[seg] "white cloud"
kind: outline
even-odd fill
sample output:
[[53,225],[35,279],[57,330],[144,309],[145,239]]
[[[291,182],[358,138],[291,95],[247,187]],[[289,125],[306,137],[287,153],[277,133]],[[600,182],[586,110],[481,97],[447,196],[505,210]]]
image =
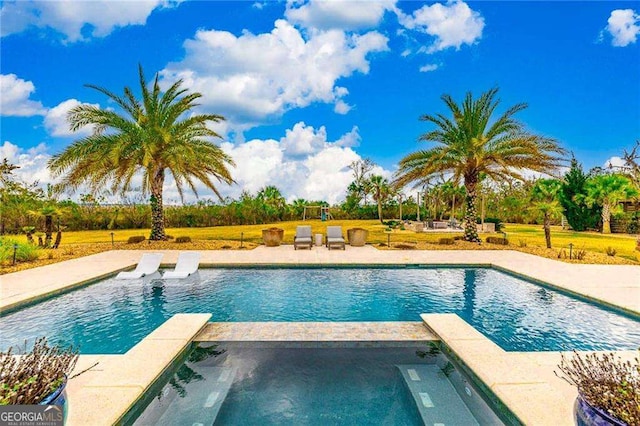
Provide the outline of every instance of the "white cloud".
[[419,71],[422,72],[429,72],[437,70],[439,67],[439,65],[435,64],[427,64],[419,68]]
[[425,49],[428,54],[454,47],[457,51],[464,44],[471,45],[481,38],[484,25],[484,19],[479,12],[472,10],[464,1],[450,1],[445,4],[437,3],[430,5],[426,5],[409,15],[398,12],[398,18],[401,24],[407,28],[428,34],[435,37],[435,41]]
[[12,172],[19,180],[25,183],[32,183],[37,180],[41,185],[54,182],[47,167],[47,163],[50,158],[46,145],[42,143],[32,148],[24,149],[6,140],[0,147],[0,160],[5,158],[11,163],[20,167]]
[[80,105],[91,105],[99,108],[99,104],[90,104],[82,103],[75,99],[69,99],[62,102],[56,106],[48,110],[44,119],[44,125],[50,135],[59,137],[80,136],[85,136],[90,134],[92,130],[92,126],[86,126],[75,132],[71,132],[67,118],[68,112],[73,108]]
[[29,99],[31,95],[35,92],[35,87],[33,83],[19,78],[14,74],[0,74],[0,111],[2,116],[24,116],[43,115],[46,111],[41,102]]
[[21,32],[32,26],[43,28],[48,27],[64,35],[66,41],[71,42],[86,40],[92,37],[104,37],[108,35],[116,28],[131,25],[144,25],[148,17],[154,10],[161,8],[172,7],[180,2],[165,0],[112,1],[106,0],[79,1],[71,0],[43,1],[30,1],[5,1],[2,6],[0,16],[2,23],[2,36]]
[[640,32],[640,15],[631,9],[619,9],[611,12],[606,29],[612,37],[612,45],[618,47],[624,47],[630,44],[635,43]]
[[[237,165],[232,173],[238,184],[230,189],[229,195],[236,196],[244,189],[254,193],[266,185],[276,185],[288,200],[299,198],[311,200],[324,200],[335,204],[345,198],[347,186],[353,179],[349,165],[354,161],[361,159],[360,155],[351,148],[359,145],[360,139],[357,126],[334,142],[327,141],[327,133],[324,126],[316,129],[300,121],[278,141],[272,139],[262,140],[256,139],[241,144],[223,143],[222,148],[233,157]],[[378,167],[375,172],[390,176],[390,172]]]
[[272,32],[255,35],[246,31],[238,37],[226,31],[208,30],[199,30],[193,39],[187,40],[184,44],[186,55],[183,61],[169,64],[161,73],[165,81],[173,81],[182,78],[189,89],[208,94],[202,100],[204,109],[222,114],[235,123],[242,123],[248,127],[280,116],[290,109],[304,107],[316,102],[335,103],[337,113],[346,113],[350,107],[342,100],[348,93],[347,88],[336,86],[337,79],[349,76],[356,72],[367,74],[369,70],[368,56],[373,53],[388,50],[386,37],[374,31],[362,35],[350,34],[338,30],[316,31],[306,37],[287,20],[277,20]]
[[603,164],[603,168],[608,169],[618,169],[626,167],[626,163],[625,160],[618,156],[612,156]]
[[307,2],[293,1],[289,0],[286,7],[285,16],[288,20],[307,28],[324,29],[358,30],[376,27],[384,16],[385,12],[395,10],[395,0],[354,1],[336,0],[311,0]]
[[[241,143],[223,142],[220,147],[234,158],[237,166],[230,171],[238,184],[230,186],[221,183],[218,187],[223,196],[238,197],[242,189],[255,193],[266,185],[276,185],[290,202],[298,197],[310,200],[324,200],[335,204],[345,198],[347,185],[354,179],[348,166],[353,162],[362,158],[353,148],[359,145],[361,138],[356,126],[335,141],[328,141],[326,127],[315,128],[299,121],[278,140],[272,139],[256,139]],[[47,163],[51,156],[44,144],[26,150],[7,141],[0,148],[0,158],[6,158],[12,163],[21,167],[15,173],[20,180],[29,183],[38,180],[41,185],[54,182],[47,168]],[[173,205],[181,202],[173,179],[168,175],[165,185],[164,202]],[[201,182],[196,182],[196,187],[201,198],[217,198]],[[372,172],[390,178],[392,172],[377,165]],[[196,196],[188,190],[185,194],[185,202],[195,202]],[[80,194],[88,191],[83,187],[69,196],[77,200]],[[120,196],[107,196],[108,202],[121,202]],[[141,177],[139,173],[134,178],[134,182],[140,182]],[[133,192],[128,196],[135,198],[140,194]]]

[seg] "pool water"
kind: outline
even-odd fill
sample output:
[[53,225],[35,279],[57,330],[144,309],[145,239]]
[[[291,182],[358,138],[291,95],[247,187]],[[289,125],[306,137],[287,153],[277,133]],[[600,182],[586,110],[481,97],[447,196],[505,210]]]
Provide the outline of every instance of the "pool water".
[[255,425],[399,425],[444,424],[458,425],[503,424],[485,403],[472,385],[443,356],[420,358],[416,355],[416,348],[252,348],[236,348],[223,345],[197,348],[188,361],[178,368],[134,423],[141,426],[186,424]]
[[149,280],[119,281],[112,278],[0,317],[0,348],[24,344],[25,339],[32,341],[39,336],[46,336],[53,342],[78,345],[82,353],[124,353],[175,313],[212,313],[211,321],[420,321],[420,313],[455,313],[504,349],[510,351],[532,351],[636,349],[640,340],[640,322],[630,318],[489,268],[416,268],[357,268],[205,269],[185,280]]

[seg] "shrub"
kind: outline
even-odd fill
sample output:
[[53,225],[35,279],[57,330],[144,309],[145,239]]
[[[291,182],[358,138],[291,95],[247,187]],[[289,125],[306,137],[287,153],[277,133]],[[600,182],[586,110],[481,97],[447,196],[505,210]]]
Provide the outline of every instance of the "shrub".
[[136,244],[144,241],[146,237],[142,236],[132,236],[128,238],[127,243],[128,244]]
[[457,235],[453,237],[454,242],[455,241],[459,241],[464,240],[464,235]]
[[394,247],[395,248],[403,250],[412,250],[416,249],[416,245],[415,244],[407,243],[397,243],[399,244],[395,244]]
[[587,251],[583,248],[582,248],[574,251],[573,258],[577,259],[578,260],[582,260],[586,257]]
[[561,362],[558,366],[560,373],[553,371],[557,376],[577,388],[582,397],[590,404],[598,408],[626,424],[640,424],[640,368],[640,363],[637,357],[633,360],[636,362],[624,361],[613,353],[598,354],[594,353],[583,355],[574,352],[572,359],[568,361],[562,353]]
[[499,237],[494,237],[490,236],[486,238],[486,242],[491,244],[504,245],[509,245],[509,242],[507,238]]
[[72,348],[62,349],[57,346],[49,347],[45,338],[40,338],[35,341],[33,349],[23,356],[15,357],[11,348],[6,352],[0,352],[0,377],[2,377],[2,385],[0,389],[0,405],[27,404],[36,404],[56,390],[65,380],[65,375],[69,375],[75,366],[79,353]]
[[519,242],[519,247],[523,248],[527,247],[527,241],[522,239],[520,239]]
[[180,237],[176,237],[175,240],[176,243],[188,243],[192,242],[191,238],[188,236],[178,236]]
[[0,262],[13,262],[14,245],[17,245],[16,252],[16,262],[26,262],[38,259],[40,255],[40,250],[36,245],[21,243],[16,240],[6,238],[2,238],[0,241]]
[[445,237],[439,239],[438,242],[439,245],[453,245],[455,242],[454,238]]
[[615,248],[608,246],[606,249],[606,251],[607,255],[611,257],[615,257],[617,253],[617,250]]

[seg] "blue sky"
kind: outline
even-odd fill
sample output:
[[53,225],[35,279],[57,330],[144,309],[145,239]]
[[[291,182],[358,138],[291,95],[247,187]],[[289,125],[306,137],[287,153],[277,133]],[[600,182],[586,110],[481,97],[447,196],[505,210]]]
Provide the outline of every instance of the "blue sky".
[[[270,183],[279,186],[287,196],[339,201],[350,178],[348,163],[366,156],[376,161],[382,174],[391,175],[399,158],[422,147],[415,139],[430,128],[417,119],[423,113],[446,112],[440,97],[445,92],[459,99],[469,90],[477,94],[498,85],[504,108],[520,101],[530,104],[519,116],[532,130],[556,138],[588,168],[604,164],[640,139],[640,9],[635,2],[459,2],[333,1],[259,2],[192,1],[176,2],[153,0],[142,2],[127,1],[45,2],[2,2],[1,98],[1,155],[21,165],[21,178],[50,182],[44,163],[89,128],[73,136],[66,126],[65,113],[80,102],[110,107],[103,95],[82,86],[88,82],[120,92],[125,85],[137,88],[137,63],[143,64],[149,78],[158,71],[165,86],[182,77],[190,88],[204,94],[201,110],[225,115],[227,123],[214,128],[224,137],[220,142],[239,164],[233,175],[239,184],[231,188],[221,187],[222,192],[235,197],[242,188],[254,191]],[[170,182],[168,199],[176,195]]]

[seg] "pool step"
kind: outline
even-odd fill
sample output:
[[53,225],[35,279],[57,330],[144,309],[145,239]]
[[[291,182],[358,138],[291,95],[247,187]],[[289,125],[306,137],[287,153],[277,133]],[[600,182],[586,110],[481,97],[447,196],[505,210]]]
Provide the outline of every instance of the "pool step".
[[459,395],[449,380],[436,364],[407,364],[396,366],[400,371],[409,390],[413,397],[419,412],[425,425],[430,426],[463,425],[468,426],[479,424]]
[[[163,414],[155,424],[160,425],[212,425],[215,420],[235,378],[237,368],[229,367],[190,366],[195,374],[190,375],[194,378],[185,385],[180,383],[186,393],[185,397],[176,396],[165,409]],[[197,375],[201,376],[205,379],[197,380]]]

